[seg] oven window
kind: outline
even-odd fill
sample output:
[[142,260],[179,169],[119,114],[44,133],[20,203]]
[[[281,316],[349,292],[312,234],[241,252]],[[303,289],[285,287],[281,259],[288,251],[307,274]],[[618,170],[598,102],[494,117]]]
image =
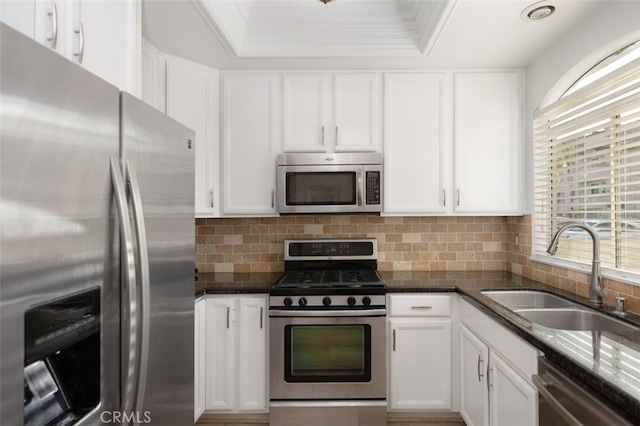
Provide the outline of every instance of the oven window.
[[286,204],[294,206],[297,205],[356,205],[356,188],[357,180],[355,171],[351,172],[301,172],[303,173],[292,172],[286,173]]
[[371,378],[371,327],[366,324],[361,325],[290,325],[285,327],[285,381],[290,382],[368,382]]

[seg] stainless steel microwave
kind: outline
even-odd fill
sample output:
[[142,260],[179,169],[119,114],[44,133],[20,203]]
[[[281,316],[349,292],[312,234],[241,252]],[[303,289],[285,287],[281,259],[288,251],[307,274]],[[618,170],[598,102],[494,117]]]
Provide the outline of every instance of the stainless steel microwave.
[[284,214],[307,213],[373,213],[382,211],[382,155],[377,153],[291,153],[279,155],[277,161],[277,184],[278,212]]

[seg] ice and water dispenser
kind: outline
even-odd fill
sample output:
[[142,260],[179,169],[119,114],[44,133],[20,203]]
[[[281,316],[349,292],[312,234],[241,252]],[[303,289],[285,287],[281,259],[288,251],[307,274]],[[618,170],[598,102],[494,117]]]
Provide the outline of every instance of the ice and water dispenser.
[[74,424],[97,406],[100,401],[100,289],[96,288],[91,290],[48,302],[44,304],[32,307],[25,313],[24,413],[24,425],[67,425]]

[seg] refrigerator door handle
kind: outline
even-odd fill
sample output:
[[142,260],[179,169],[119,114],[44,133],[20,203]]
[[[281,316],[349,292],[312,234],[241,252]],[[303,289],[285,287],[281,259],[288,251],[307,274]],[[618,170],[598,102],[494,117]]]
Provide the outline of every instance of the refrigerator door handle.
[[123,386],[121,390],[120,412],[132,413],[135,403],[135,382],[137,366],[138,352],[137,346],[138,312],[137,290],[135,285],[136,279],[136,267],[134,253],[134,245],[126,195],[126,189],[118,157],[111,156],[110,161],[110,168],[112,184],[117,211],[119,217],[121,244],[124,255],[123,280],[124,280],[121,295],[123,313],[121,313],[122,323],[122,380]]
[[138,289],[140,300],[139,308],[140,322],[139,351],[139,361],[136,387],[137,393],[135,412],[141,413],[143,404],[148,366],[150,322],[150,280],[148,248],[145,223],[139,184],[134,167],[127,160],[126,165],[126,181],[129,191],[135,227],[135,234],[137,242],[137,268],[140,285]]

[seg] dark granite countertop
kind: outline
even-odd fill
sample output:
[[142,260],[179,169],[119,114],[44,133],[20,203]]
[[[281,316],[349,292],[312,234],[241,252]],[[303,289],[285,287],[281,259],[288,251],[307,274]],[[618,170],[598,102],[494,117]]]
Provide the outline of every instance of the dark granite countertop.
[[[622,333],[558,330],[540,326],[532,323],[483,295],[481,290],[513,290],[536,289],[556,294],[590,307],[587,298],[510,273],[501,271],[454,271],[450,272],[428,271],[397,271],[393,272],[379,271],[386,284],[389,293],[436,292],[457,292],[473,305],[544,353],[546,358],[586,388],[599,395],[621,414],[640,426],[640,332],[626,332]],[[206,294],[231,294],[266,293],[283,273],[233,273],[199,274],[196,283],[196,297]],[[625,319],[640,324],[640,316],[630,313]],[[609,313],[613,312],[613,307],[607,306],[597,310]]]
[[268,293],[271,286],[282,276],[283,272],[267,272],[263,273],[198,273],[196,277],[195,288],[195,296],[196,298],[206,294],[237,294]]

